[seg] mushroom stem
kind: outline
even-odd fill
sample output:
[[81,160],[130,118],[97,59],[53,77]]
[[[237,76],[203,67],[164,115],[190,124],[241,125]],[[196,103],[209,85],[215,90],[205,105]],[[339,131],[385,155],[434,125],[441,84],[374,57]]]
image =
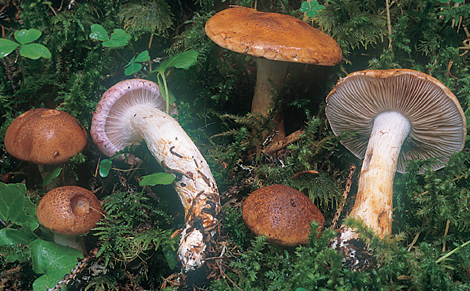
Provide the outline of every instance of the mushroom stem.
[[87,253],[85,245],[85,240],[83,236],[75,235],[71,235],[61,234],[57,232],[53,231],[53,238],[54,242],[63,246],[65,246],[70,247],[78,250],[82,253],[83,257],[87,255]]
[[[177,256],[182,260],[185,269],[189,270],[204,264],[204,252],[206,248],[206,241],[210,235],[214,235],[218,224],[216,216],[220,210],[220,204],[217,186],[211,172],[208,164],[196,146],[177,121],[167,114],[151,106],[141,105],[135,105],[122,120],[129,120],[126,130],[134,131],[134,138],[145,139],[150,152],[166,171],[176,176],[174,186],[184,207],[186,220]],[[202,222],[200,227],[196,222]]]
[[[43,181],[48,177],[55,168],[59,167],[63,167],[64,164],[56,165],[44,165],[38,164],[38,169],[42,178]],[[49,191],[60,186],[62,182],[61,179],[61,175],[59,175],[51,180],[45,187],[45,191]]]
[[[280,88],[286,76],[288,64],[287,62],[279,61],[274,61],[263,58],[257,58],[257,77],[254,95],[252,102],[252,113],[260,113],[264,116],[267,116],[270,108],[273,102],[271,95],[272,95],[272,89]],[[274,141],[282,140],[285,136],[284,123],[282,112],[279,111],[274,114],[273,122],[277,127],[278,134],[274,137]]]
[[406,117],[398,112],[390,111],[379,114],[375,119],[364,160],[362,165],[357,194],[354,206],[349,216],[362,220],[366,226],[370,227],[382,238],[386,235],[391,234],[393,201],[393,186],[398,157],[403,143],[410,131],[410,122]]

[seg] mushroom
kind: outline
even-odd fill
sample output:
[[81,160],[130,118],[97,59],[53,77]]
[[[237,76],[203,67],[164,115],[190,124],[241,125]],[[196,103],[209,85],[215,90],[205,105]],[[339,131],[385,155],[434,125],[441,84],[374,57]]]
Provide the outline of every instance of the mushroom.
[[157,84],[147,80],[133,79],[119,82],[104,93],[94,112],[91,129],[92,138],[104,154],[111,156],[131,145],[139,144],[145,139],[148,148],[159,164],[169,173],[173,174],[176,178],[173,185],[185,209],[185,226],[183,230],[178,253],[179,258],[183,263],[185,270],[190,270],[200,266],[204,263],[204,256],[207,249],[207,242],[211,236],[215,235],[218,222],[217,216],[220,211],[220,204],[217,186],[207,162],[190,138],[176,120],[158,108],[159,104],[164,104]]
[[[254,9],[236,6],[231,7],[216,14],[207,21],[205,28],[207,36],[221,47],[240,53],[256,57],[257,67],[257,77],[251,112],[267,116],[272,103],[271,93],[274,88],[272,84],[279,88],[282,84],[286,75],[288,62],[304,63],[325,66],[333,66],[342,60],[342,52],[335,40],[321,31],[312,27],[304,22],[291,16],[274,13],[259,12]],[[277,126],[278,134],[273,141],[282,140],[285,136],[283,116],[281,112],[277,112],[274,116],[273,123]]]
[[101,218],[102,214],[101,204],[95,195],[90,191],[84,188],[75,186],[62,186],[54,189],[46,193],[39,202],[36,212],[37,217],[40,224],[53,232],[54,242],[59,244],[77,249],[86,255],[86,250],[83,235],[92,229]]
[[[418,158],[422,159],[437,158],[438,162],[431,167],[436,171],[448,162],[450,156],[463,148],[466,137],[466,119],[458,100],[449,89],[433,77],[420,72],[404,69],[392,70],[369,70],[352,73],[340,80],[326,98],[327,105],[326,114],[333,131],[337,136],[344,132],[357,132],[355,136],[342,139],[341,143],[356,156],[363,160],[355,203],[349,216],[361,220],[377,234],[381,237],[391,234],[393,201],[393,184],[396,171],[404,174],[406,162]],[[352,230],[346,230],[342,235],[343,242],[356,237]]]
[[[37,164],[43,179],[49,174],[47,168],[44,171],[44,166],[60,165],[66,162],[72,157],[83,150],[87,144],[87,133],[79,121],[69,114],[60,110],[40,108],[27,111],[19,116],[11,123],[6,132],[5,137],[5,146],[7,151],[15,158]],[[58,180],[46,186],[48,190],[53,189]]]
[[279,184],[266,186],[252,192],[246,199],[243,204],[242,216],[247,226],[253,231],[255,235],[262,235],[266,237],[267,241],[280,246],[291,247],[307,243],[310,231],[310,225],[313,220],[319,223],[319,229],[323,228],[325,221],[323,216],[315,204],[301,192],[288,186]]

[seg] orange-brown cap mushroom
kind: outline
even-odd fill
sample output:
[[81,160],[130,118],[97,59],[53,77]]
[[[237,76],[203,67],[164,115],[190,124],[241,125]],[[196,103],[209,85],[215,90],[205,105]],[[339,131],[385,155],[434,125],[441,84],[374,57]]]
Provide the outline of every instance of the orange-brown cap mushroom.
[[91,230],[101,218],[102,214],[101,204],[95,195],[90,191],[84,188],[75,186],[62,186],[54,189],[48,192],[39,202],[36,213],[39,223],[43,226],[54,232],[54,241],[60,244],[76,248],[84,253],[84,248],[81,243],[77,245],[77,240],[75,236],[83,234]]
[[7,129],[5,136],[5,146],[8,152],[14,157],[18,159],[42,165],[51,165],[64,163],[72,157],[84,149],[87,143],[87,136],[86,132],[79,122],[74,117],[67,113],[59,110],[40,108],[27,111],[16,118]]
[[[221,47],[240,53],[251,55],[257,58],[257,80],[252,105],[252,112],[267,115],[272,102],[270,95],[273,88],[272,84],[280,87],[286,75],[287,62],[293,62],[327,66],[333,66],[342,60],[342,52],[336,41],[326,34],[319,30],[294,17],[275,13],[260,12],[249,8],[235,6],[218,13],[208,20],[205,27],[206,35]],[[282,115],[274,117],[274,122],[278,128],[280,139],[285,135]]]
[[285,185],[277,184],[263,187],[250,194],[243,204],[243,218],[248,227],[253,231],[255,235],[264,235],[269,242],[283,246],[294,246],[307,243],[310,231],[310,225],[313,220],[317,221],[321,229],[325,222],[324,218],[317,206],[307,197],[302,192]]

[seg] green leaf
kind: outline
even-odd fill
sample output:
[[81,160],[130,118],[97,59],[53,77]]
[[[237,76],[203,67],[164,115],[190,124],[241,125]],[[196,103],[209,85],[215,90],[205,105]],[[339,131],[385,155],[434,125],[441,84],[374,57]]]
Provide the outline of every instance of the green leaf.
[[132,38],[131,37],[125,30],[121,29],[114,29],[112,34],[111,35],[111,40],[116,40],[116,41],[120,40],[124,41],[128,41]]
[[149,60],[150,59],[149,52],[146,50],[142,52],[135,58],[135,62],[145,62]]
[[125,67],[127,67],[131,65],[135,62],[135,58],[137,57],[134,56]]
[[163,244],[162,247],[162,251],[164,255],[170,269],[173,270],[176,266],[178,262],[177,251],[174,249],[173,248],[171,244]]
[[52,170],[52,172],[47,176],[46,176],[43,182],[43,187],[46,187],[52,180],[60,175],[62,168],[63,167],[57,167]]
[[311,1],[310,3],[307,1],[305,1],[301,3],[301,7],[299,10],[300,12],[304,12],[309,17],[313,17],[318,14],[318,12],[326,8],[325,6],[321,5],[316,1]]
[[[28,231],[21,230],[8,228],[4,228],[0,230],[0,246],[14,246],[20,244],[27,245],[38,237],[32,233]],[[9,253],[7,249],[3,251],[7,254],[1,254],[6,256],[7,261],[12,262],[16,260],[23,261],[25,260],[24,254],[17,253],[17,249]]]
[[104,42],[103,41],[103,46],[112,48],[126,46],[131,37],[127,32],[121,29],[114,29],[114,31],[111,35],[111,39]]
[[6,39],[0,38],[0,58],[2,58],[6,56],[15,50],[19,45],[18,43]]
[[142,67],[142,65],[138,63],[133,63],[129,65],[124,72],[125,75],[128,76],[129,76],[140,71]]
[[146,186],[165,185],[169,185],[174,181],[175,177],[171,174],[160,172],[158,173],[154,173],[143,177],[141,181],[139,183],[140,186]]
[[25,196],[26,192],[26,186],[20,183],[16,184],[8,184],[0,183],[0,219],[8,225],[10,222],[14,224],[19,225],[28,230],[32,231],[38,227],[39,223],[36,216],[36,205],[31,202],[29,198]]
[[26,44],[34,41],[38,39],[42,34],[42,32],[36,29],[27,29],[29,30],[24,29],[23,30],[17,31],[15,31],[15,39],[21,44]]
[[22,244],[27,245],[34,240],[37,239],[37,236],[30,232],[22,230],[16,229],[6,228],[4,228],[0,230],[0,246]]
[[77,264],[79,259],[83,257],[80,251],[75,249],[59,245],[55,243],[46,241],[39,239],[32,241],[29,246],[31,250],[33,271],[38,274],[45,274],[38,278],[33,284],[33,290],[46,290],[54,287],[57,282],[62,279],[63,276],[71,271]]
[[99,171],[99,173],[101,177],[107,177],[109,174],[109,172],[112,167],[112,161],[108,159],[105,159],[100,162]]
[[98,24],[93,24],[91,27],[91,32],[89,36],[92,39],[101,41],[105,41],[109,40],[109,37],[104,27]]
[[27,44],[22,46],[19,53],[24,57],[26,57],[32,59],[38,59],[41,57],[45,57],[43,58],[50,59],[51,57],[51,53],[48,48],[41,44],[33,43],[31,44]]
[[159,73],[164,74],[165,70],[171,67],[186,69],[190,69],[189,68],[197,63],[197,58],[199,54],[199,52],[193,50],[189,50],[189,51],[184,52],[172,57],[164,62],[155,70],[153,71],[158,71]]

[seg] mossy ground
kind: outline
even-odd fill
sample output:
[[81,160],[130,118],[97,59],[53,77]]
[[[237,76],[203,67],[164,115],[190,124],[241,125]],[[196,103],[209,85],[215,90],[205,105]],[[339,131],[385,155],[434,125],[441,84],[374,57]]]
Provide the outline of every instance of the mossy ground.
[[[0,0],[0,22],[2,37],[14,41],[14,31],[35,28],[43,33],[38,41],[51,51],[52,58],[33,60],[22,57],[17,50],[0,59],[0,147],[7,127],[15,117],[29,109],[43,107],[60,109],[71,113],[89,130],[93,111],[102,93],[112,85],[126,78],[137,77],[157,80],[149,72],[169,57],[190,49],[199,52],[198,63],[187,70],[169,70],[167,78],[179,110],[178,120],[208,160],[219,187],[223,206],[219,236],[212,242],[206,266],[189,274],[182,273],[180,264],[171,269],[171,259],[176,242],[170,235],[184,223],[183,211],[173,190],[169,186],[139,187],[139,177],[162,170],[143,145],[134,149],[144,161],[137,169],[117,161],[105,179],[96,174],[100,160],[105,158],[91,140],[85,151],[65,166],[62,177],[65,184],[73,183],[96,191],[110,213],[97,229],[88,234],[90,247],[95,247],[99,257],[91,257],[69,286],[68,290],[154,290],[162,288],[202,290],[470,290],[470,246],[459,247],[470,240],[470,154],[467,147],[452,157],[448,165],[439,171],[417,172],[433,161],[417,161],[410,163],[406,174],[396,174],[393,235],[381,241],[355,221],[347,222],[358,227],[367,246],[363,245],[360,252],[362,263],[357,265],[329,246],[336,233],[331,227],[331,220],[338,206],[346,202],[341,220],[353,204],[359,170],[355,173],[347,202],[342,200],[351,163],[360,168],[361,161],[350,154],[331,132],[324,112],[325,98],[340,77],[357,70],[401,68],[419,70],[439,79],[456,95],[467,117],[470,98],[469,44],[470,6],[460,1],[416,0],[390,1],[388,23],[386,1],[334,0],[318,2],[326,7],[312,18],[305,18],[299,10],[302,0],[217,1],[213,0],[85,1]],[[333,67],[292,64],[283,87],[275,92],[274,112],[283,106],[287,135],[301,128],[304,132],[300,139],[282,151],[272,155],[262,154],[260,150],[270,142],[255,129],[271,128],[268,119],[249,113],[257,67],[253,58],[227,51],[217,46],[205,36],[204,23],[217,11],[226,8],[229,4],[255,7],[261,11],[284,13],[300,18],[330,34],[343,49],[343,63]],[[241,202],[250,192],[262,186],[277,183],[286,184],[307,194],[324,213],[327,224],[321,235],[312,234],[309,244],[293,249],[276,248],[249,233],[241,218]],[[35,166],[12,158],[1,146],[0,177],[4,183],[25,183],[32,201],[37,202],[44,193],[41,178]],[[1,254],[22,250],[25,256],[23,261],[8,262],[0,255],[0,290],[29,290],[38,276],[32,271],[25,246],[2,247]],[[125,29],[131,36],[128,46],[108,49],[89,37],[91,24],[101,24],[110,35],[115,28]],[[142,70],[129,77],[124,76],[125,67],[132,58],[147,49],[152,60],[144,63]],[[315,169],[320,175],[307,174],[291,179],[296,173]]]

